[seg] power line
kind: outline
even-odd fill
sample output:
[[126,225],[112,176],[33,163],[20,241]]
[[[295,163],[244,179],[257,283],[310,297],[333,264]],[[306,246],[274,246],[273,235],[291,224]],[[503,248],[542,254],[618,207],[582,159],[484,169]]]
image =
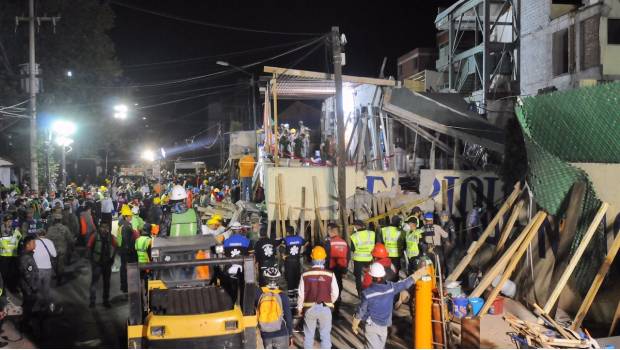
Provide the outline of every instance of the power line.
[[230,89],[223,89],[218,91],[202,94],[187,97],[179,99],[167,101],[155,104],[144,106],[142,106],[138,108],[135,109],[140,110],[171,104],[172,104],[189,100],[194,99],[201,97],[213,95],[225,92],[232,90],[232,89],[228,88]]
[[167,60],[163,61],[148,63],[125,65],[121,66],[122,69],[127,70],[136,70],[143,69],[156,68],[153,66],[190,63],[197,62],[208,59],[228,57],[256,52],[265,51],[272,49],[290,46],[307,42],[311,41],[312,39],[308,40],[304,40],[269,46],[244,50],[212,55],[188,58],[184,59]]
[[195,20],[181,17],[161,12],[150,10],[127,4],[113,0],[110,3],[133,10],[150,14],[166,18],[184,22],[199,25],[221,29],[226,29],[236,31],[269,34],[299,36],[310,36],[321,35],[321,33],[288,32],[265,30],[241,27],[220,24],[209,22]]

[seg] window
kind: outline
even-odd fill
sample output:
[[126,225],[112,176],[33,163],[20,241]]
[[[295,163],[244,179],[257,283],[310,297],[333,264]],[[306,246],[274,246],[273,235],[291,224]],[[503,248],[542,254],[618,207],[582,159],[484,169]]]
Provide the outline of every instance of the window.
[[600,16],[594,16],[584,20],[580,23],[581,33],[581,43],[580,47],[581,65],[581,70],[592,68],[600,65],[600,55],[599,32]]
[[553,67],[553,75],[556,76],[569,72],[569,38],[568,29],[564,29],[557,32],[553,33],[553,47],[552,51]]
[[613,45],[620,45],[620,19],[615,19],[609,18],[608,21],[608,28],[607,32],[608,36],[608,44]]

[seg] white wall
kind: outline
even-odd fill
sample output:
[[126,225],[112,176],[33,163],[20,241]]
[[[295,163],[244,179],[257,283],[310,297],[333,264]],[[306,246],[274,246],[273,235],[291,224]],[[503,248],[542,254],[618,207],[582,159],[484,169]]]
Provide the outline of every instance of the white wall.
[[620,19],[620,2],[616,0],[606,0],[605,3],[609,6],[610,10],[607,18],[601,17],[599,32],[601,47],[601,57],[603,65],[603,75],[620,75],[620,45],[608,45],[607,28],[607,19],[610,18]]

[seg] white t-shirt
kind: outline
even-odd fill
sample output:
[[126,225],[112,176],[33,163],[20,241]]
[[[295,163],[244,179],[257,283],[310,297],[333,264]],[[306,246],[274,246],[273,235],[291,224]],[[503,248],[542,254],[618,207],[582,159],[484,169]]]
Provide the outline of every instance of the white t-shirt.
[[[41,269],[52,269],[51,261],[51,257],[56,257],[57,253],[54,245],[52,241],[46,238],[40,238],[35,240],[36,244],[33,256],[38,268]],[[47,253],[49,249],[49,254]]]

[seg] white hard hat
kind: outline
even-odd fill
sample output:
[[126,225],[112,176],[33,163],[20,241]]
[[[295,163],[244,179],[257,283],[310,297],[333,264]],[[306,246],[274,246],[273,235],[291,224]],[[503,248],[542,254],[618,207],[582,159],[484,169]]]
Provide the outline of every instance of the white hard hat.
[[231,229],[236,230],[240,230],[242,227],[240,223],[238,222],[233,222],[230,226]]
[[182,186],[178,185],[175,185],[172,189],[171,195],[170,196],[170,200],[182,200],[187,198],[187,194],[185,190]]
[[369,273],[371,277],[379,278],[383,278],[386,274],[384,266],[379,263],[375,262],[370,266],[370,270]]

